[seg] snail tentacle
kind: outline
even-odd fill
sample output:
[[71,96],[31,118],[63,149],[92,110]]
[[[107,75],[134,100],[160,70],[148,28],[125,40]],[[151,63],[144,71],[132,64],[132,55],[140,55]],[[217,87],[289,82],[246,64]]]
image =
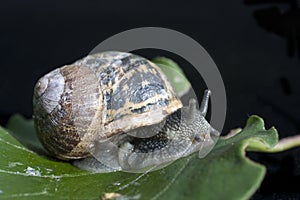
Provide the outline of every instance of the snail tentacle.
[[211,91],[207,89],[208,90],[205,90],[203,97],[202,102],[200,106],[200,111],[202,115],[202,116],[206,116],[207,111],[208,109],[208,105],[211,92]]

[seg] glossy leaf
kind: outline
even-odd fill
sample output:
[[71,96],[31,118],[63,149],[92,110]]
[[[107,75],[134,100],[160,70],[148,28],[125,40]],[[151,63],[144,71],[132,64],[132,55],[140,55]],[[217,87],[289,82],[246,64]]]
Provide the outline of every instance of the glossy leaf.
[[[120,172],[116,172],[104,174],[95,174],[77,169],[69,163],[47,158],[37,154],[26,148],[4,129],[0,128],[0,199],[96,199],[113,196],[118,198],[131,199],[246,199],[250,197],[259,186],[265,174],[265,167],[252,161],[245,157],[245,150],[248,144],[254,141],[264,145],[267,149],[272,147],[277,144],[278,136],[274,128],[265,131],[264,127],[263,120],[256,116],[252,116],[248,120],[245,128],[240,132],[226,139],[220,139],[216,146],[208,156],[200,160],[196,154],[180,159],[163,169],[145,174],[137,174]],[[13,132],[16,137],[21,138],[23,134],[33,134],[32,120],[26,120],[22,117],[16,114],[10,121],[7,127]]]

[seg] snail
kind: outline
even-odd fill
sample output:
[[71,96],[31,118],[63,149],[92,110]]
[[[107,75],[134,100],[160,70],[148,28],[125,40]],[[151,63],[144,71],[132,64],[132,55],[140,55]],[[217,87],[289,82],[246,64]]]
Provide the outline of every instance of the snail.
[[[72,64],[63,66],[52,71],[40,78],[35,85],[33,101],[34,107],[33,114],[35,127],[38,138],[50,155],[63,160],[93,159],[114,170],[119,170],[135,172],[154,166],[163,166],[177,159],[198,151],[200,157],[204,157],[216,142],[213,138],[219,136],[219,132],[212,127],[205,119],[208,106],[210,91],[206,89],[199,111],[196,107],[197,103],[195,99],[190,99],[189,105],[183,106],[180,100],[175,94],[171,85],[159,67],[145,58],[126,52],[109,51],[86,56]],[[80,164],[80,168],[89,168]]]

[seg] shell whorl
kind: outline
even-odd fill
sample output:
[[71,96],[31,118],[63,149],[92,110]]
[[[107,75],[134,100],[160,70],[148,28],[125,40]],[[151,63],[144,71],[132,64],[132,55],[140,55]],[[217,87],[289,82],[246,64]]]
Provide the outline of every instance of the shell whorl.
[[[163,72],[154,64],[147,60],[139,56],[128,53],[118,52],[105,52],[103,53],[88,56],[83,59],[76,62],[75,64],[79,66],[84,66],[92,69],[100,80],[101,90],[103,91],[104,105],[102,120],[105,125],[105,134],[108,136],[121,131],[124,132],[138,127],[155,124],[163,120],[165,116],[173,112],[182,107],[180,100],[175,95],[172,88]],[[131,122],[135,119],[134,123]]]
[[58,157],[64,159],[69,159],[85,157],[89,155],[87,148],[93,141],[112,136],[118,133],[128,131],[140,127],[157,123],[161,121],[168,115],[182,107],[180,100],[175,96],[173,90],[166,77],[156,65],[141,57],[129,53],[117,52],[106,52],[88,56],[70,65],[64,66],[49,73],[40,79],[35,87],[34,104],[34,111],[35,125],[39,138],[48,151]]
[[[83,140],[83,138],[88,134],[93,136],[92,131],[88,131],[94,120],[96,118],[97,112],[102,107],[101,96],[102,96],[97,77],[87,68],[83,68],[76,66],[65,66],[49,73],[50,75],[55,71],[63,77],[63,81],[57,82],[57,79],[44,77],[36,84],[48,78],[48,83],[55,82],[49,85],[45,92],[40,96],[35,92],[34,105],[34,116],[37,133],[42,143],[49,152],[62,159],[71,159],[86,156],[90,154],[85,150],[93,139],[93,138],[89,136],[89,142],[87,139]],[[52,101],[47,94],[47,89],[51,90],[55,90],[55,88],[51,88],[51,85],[57,85],[60,89],[63,84],[63,90],[50,96],[55,96],[58,101]],[[46,109],[49,101],[52,103],[53,110]],[[39,91],[36,85],[36,87],[35,91]],[[82,84],[86,85],[83,89]]]

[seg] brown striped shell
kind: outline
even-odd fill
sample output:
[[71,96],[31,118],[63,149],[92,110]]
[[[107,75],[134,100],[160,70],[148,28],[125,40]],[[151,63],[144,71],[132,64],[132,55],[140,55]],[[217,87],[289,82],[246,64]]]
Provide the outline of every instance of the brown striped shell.
[[176,97],[171,86],[166,77],[156,65],[148,60],[139,56],[123,52],[105,52],[88,56],[73,63],[54,70],[39,79],[35,87],[34,94],[34,118],[37,134],[44,147],[53,155],[62,159],[74,159],[83,158],[89,156],[88,146],[96,140],[105,139],[119,133],[126,132],[144,126],[155,124],[160,122],[169,115],[182,107],[180,100]]

